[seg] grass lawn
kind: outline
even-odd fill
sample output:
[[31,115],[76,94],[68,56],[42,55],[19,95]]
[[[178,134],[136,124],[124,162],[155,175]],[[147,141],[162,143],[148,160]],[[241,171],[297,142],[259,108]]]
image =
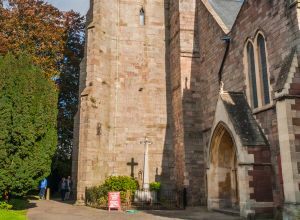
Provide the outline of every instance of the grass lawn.
[[27,220],[26,213],[28,211],[24,210],[0,210],[0,219],[3,220]]
[[12,206],[13,204],[13,210],[0,210],[0,220],[27,220],[26,214],[27,212],[27,208],[28,202],[27,200],[17,199],[13,199],[9,202]]

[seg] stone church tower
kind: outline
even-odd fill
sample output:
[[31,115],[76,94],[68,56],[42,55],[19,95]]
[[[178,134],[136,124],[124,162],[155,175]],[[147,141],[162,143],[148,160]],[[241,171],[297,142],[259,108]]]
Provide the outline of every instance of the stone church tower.
[[[176,1],[170,4],[167,0],[148,1],[144,0],[128,1],[120,1],[92,0],[88,17],[86,55],[82,63],[82,70],[80,78],[80,107],[75,120],[75,135],[73,157],[73,175],[76,180],[77,198],[80,201],[84,199],[84,192],[86,187],[99,184],[111,175],[131,175],[131,167],[126,164],[132,160],[139,164],[134,167],[134,176],[140,180],[143,169],[143,162],[144,146],[139,143],[146,137],[153,142],[149,149],[150,182],[155,181],[161,181],[165,189],[170,190],[188,188],[190,182],[187,167],[193,162],[198,164],[202,150],[194,151],[192,147],[188,153],[183,150],[184,141],[192,146],[198,146],[199,142],[191,127],[191,139],[184,140],[182,124],[189,117],[183,118],[181,103],[183,92],[188,87],[181,87],[182,84],[187,86],[193,55],[195,0],[190,0],[183,3]],[[204,191],[197,190],[192,197],[197,203],[196,198],[201,198],[203,203],[205,196],[199,196]],[[196,175],[200,186],[204,184],[203,172]],[[192,156],[189,164],[184,163],[186,155]],[[182,23],[178,23],[179,9],[182,14]],[[182,75],[180,69],[181,65],[188,67]],[[180,40],[177,33],[184,29]],[[177,73],[171,79],[171,70]],[[175,25],[170,28],[170,18]],[[182,60],[180,60],[180,50],[182,50]],[[180,41],[184,44],[180,47]]]
[[[149,150],[150,172],[152,181],[162,179],[164,174],[167,178],[170,174],[169,167],[174,166],[170,151],[171,141],[167,118],[167,102],[165,64],[165,32],[164,1],[121,1],[93,0],[87,30],[87,44],[86,57],[82,67],[81,82],[81,106],[78,117],[79,135],[78,161],[76,165],[78,170],[77,194],[79,200],[83,195],[85,187],[100,184],[107,177],[113,175],[130,175],[131,169],[127,164],[132,159],[139,164],[134,169],[134,176],[138,178],[138,172],[143,170],[143,162],[144,146],[139,143],[147,136],[153,143]],[[163,168],[168,168],[165,174]]]

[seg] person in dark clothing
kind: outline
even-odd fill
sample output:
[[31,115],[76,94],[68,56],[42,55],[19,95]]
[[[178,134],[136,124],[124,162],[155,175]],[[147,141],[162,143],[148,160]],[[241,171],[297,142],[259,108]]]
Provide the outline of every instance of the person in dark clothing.
[[65,196],[67,187],[67,182],[65,178],[63,177],[60,183],[61,198],[62,202],[63,201],[65,200]]
[[68,176],[67,180],[66,178],[67,183],[67,187],[65,196],[65,200],[69,200],[70,199],[70,195],[72,190],[73,180],[72,182],[71,176]]

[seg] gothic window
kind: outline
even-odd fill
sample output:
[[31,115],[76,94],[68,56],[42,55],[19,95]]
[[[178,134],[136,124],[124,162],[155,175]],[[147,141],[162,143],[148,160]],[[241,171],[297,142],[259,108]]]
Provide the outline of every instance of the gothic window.
[[264,37],[260,34],[258,34],[257,41],[258,54],[259,62],[260,79],[262,83],[261,84],[262,99],[263,103],[261,104],[265,105],[270,103],[269,84],[268,72],[267,63],[266,49],[265,45],[265,41]]
[[251,104],[253,108],[257,108],[258,106],[257,88],[256,79],[255,59],[254,54],[254,48],[252,43],[250,42],[248,42],[247,47],[247,55],[248,73],[249,85]]
[[140,11],[140,25],[143,26],[145,25],[145,12],[143,8],[141,8]]
[[250,104],[253,109],[258,109],[271,103],[269,79],[267,51],[265,38],[261,32],[257,32],[259,33],[255,37],[254,42],[248,40],[245,46],[245,67],[247,82],[247,94],[248,100]]

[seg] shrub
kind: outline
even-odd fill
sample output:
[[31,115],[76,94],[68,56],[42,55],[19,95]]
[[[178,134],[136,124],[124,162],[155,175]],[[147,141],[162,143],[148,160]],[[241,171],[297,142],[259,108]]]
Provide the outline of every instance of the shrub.
[[102,185],[94,187],[88,188],[86,192],[86,199],[88,204],[99,206],[103,206],[107,204],[108,198],[108,192],[120,192],[121,196],[121,201],[124,202],[126,201],[126,195],[128,191],[130,191],[132,195],[138,187],[138,185],[137,181],[127,176],[112,176],[105,180],[105,181]]
[[3,201],[1,202],[0,200],[0,211],[2,209],[7,210],[12,209],[13,205],[11,205]]
[[150,191],[159,191],[161,187],[161,183],[159,182],[153,182],[151,183],[150,184]]
[[112,176],[105,180],[105,181],[103,185],[107,187],[110,191],[128,191],[126,190],[134,191],[136,190],[138,186],[137,181],[131,178],[132,177],[124,176]]
[[86,194],[86,199],[88,204],[97,205],[103,206],[107,204],[108,198],[108,194],[109,190],[106,186],[102,185],[101,186],[97,186],[93,187],[87,189]]
[[112,176],[105,180],[104,184],[102,185],[104,186],[111,192],[120,192],[121,196],[121,201],[124,202],[126,201],[126,195],[127,191],[131,191],[129,192],[134,193],[136,189],[137,191],[138,185],[137,181],[127,176]]

